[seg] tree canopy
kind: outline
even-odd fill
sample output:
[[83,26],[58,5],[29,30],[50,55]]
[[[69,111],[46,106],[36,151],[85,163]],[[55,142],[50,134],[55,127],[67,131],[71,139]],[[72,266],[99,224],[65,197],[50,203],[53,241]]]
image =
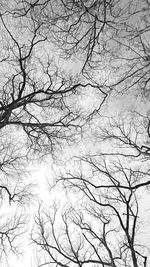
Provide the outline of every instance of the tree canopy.
[[[2,0],[0,4],[0,110],[0,183],[1,218],[0,231],[0,260],[2,264],[8,264],[13,254],[19,253],[19,244],[31,227],[31,240],[34,244],[33,253],[38,252],[33,266],[60,266],[64,267],[79,266],[106,266],[117,267],[122,266],[147,267],[149,263],[149,247],[142,234],[144,225],[144,231],[148,231],[147,223],[149,211],[149,206],[145,217],[146,206],[141,204],[149,194],[150,124],[149,99],[150,44],[150,23],[149,18],[150,4],[149,0],[133,0],[129,1],[113,0],[16,0],[6,2]],[[48,177],[47,189],[49,196],[54,190],[58,196],[60,191],[64,192],[65,198],[59,206],[56,199],[52,205],[41,204],[41,199],[37,198],[38,185],[32,181],[32,166],[43,164],[48,158],[56,165],[57,172],[53,181]],[[36,208],[39,203],[37,212],[35,216],[31,213],[31,220],[27,221],[26,207],[30,206],[31,210]],[[61,207],[66,200],[66,206]]]

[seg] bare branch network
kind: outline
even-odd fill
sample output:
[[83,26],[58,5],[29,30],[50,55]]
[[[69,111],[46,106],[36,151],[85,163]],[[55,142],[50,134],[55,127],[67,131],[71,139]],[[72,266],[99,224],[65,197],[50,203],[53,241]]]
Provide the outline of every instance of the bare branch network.
[[[55,203],[49,207],[40,206],[35,217],[35,223],[31,236],[37,256],[34,266],[53,266],[70,267],[75,266],[146,267],[150,264],[149,253],[149,246],[143,241],[142,230],[145,208],[140,208],[149,191],[150,179],[149,163],[150,155],[150,114],[149,110],[150,88],[150,20],[149,16],[150,8],[150,0],[13,0],[7,2],[3,0],[0,3],[0,164],[0,214],[1,218],[0,231],[0,261],[7,264],[8,254],[18,254],[19,240],[22,240],[26,228],[31,224],[26,221],[26,204],[32,203],[36,189],[32,182],[29,171],[34,163],[51,157],[58,164],[61,155],[64,167],[62,173],[56,176],[52,189],[59,193],[60,186],[66,194],[66,200],[69,204],[63,208]],[[74,151],[75,157],[66,164],[64,149]],[[124,97],[128,103],[123,103]],[[4,214],[6,209],[10,214]]]

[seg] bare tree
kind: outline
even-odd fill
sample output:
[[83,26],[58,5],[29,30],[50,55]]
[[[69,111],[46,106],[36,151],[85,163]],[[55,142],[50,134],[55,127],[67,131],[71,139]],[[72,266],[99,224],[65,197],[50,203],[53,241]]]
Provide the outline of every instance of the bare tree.
[[100,122],[94,133],[96,142],[100,144],[99,149],[101,155],[111,156],[117,156],[126,158],[132,160],[132,162],[136,162],[142,161],[140,162],[148,161],[150,154],[149,139],[150,135],[149,124],[150,124],[149,119],[149,110],[145,111],[143,109],[143,114],[135,111],[128,111],[124,113],[116,117],[118,118],[106,116],[101,118],[100,121],[105,121],[105,126],[102,127]]
[[[33,234],[32,238],[44,255],[38,266],[52,265],[57,266],[83,266],[89,264],[92,266],[111,266],[115,267],[122,266],[132,266],[136,267],[140,266],[147,267],[148,252],[145,246],[138,238],[141,228],[141,211],[139,210],[140,202],[139,198],[143,193],[146,183],[142,183],[142,179],[149,179],[149,172],[141,171],[135,167],[124,164],[120,159],[108,163],[107,158],[98,157],[86,158],[82,159],[83,163],[87,165],[87,173],[80,172],[71,173],[59,179],[63,181],[65,187],[68,192],[72,189],[77,193],[77,203],[76,207],[71,207],[61,214],[60,213],[58,206],[54,205],[52,210],[46,213],[40,210],[36,219],[37,228]],[[60,226],[60,217],[62,222],[62,226]],[[79,201],[80,197],[82,200],[81,204]]]
[[[0,43],[1,50],[0,61],[0,127],[3,138],[0,145],[0,153],[3,154],[0,166],[2,177],[0,188],[0,194],[2,202],[8,197],[9,204],[16,201],[20,203],[30,195],[29,185],[23,185],[21,173],[25,170],[20,165],[25,165],[31,154],[45,155],[50,154],[54,156],[56,149],[66,142],[74,142],[83,131],[83,125],[92,118],[93,114],[99,112],[111,92],[128,92],[132,89],[149,98],[149,1],[145,0],[141,1],[101,0],[72,1],[60,0],[55,1],[43,0],[27,1],[15,0],[5,5],[1,0],[0,9],[1,38]],[[140,119],[131,119],[117,122],[113,120],[109,127],[102,128],[97,137],[97,141],[108,145],[106,151],[102,151],[97,155],[83,158],[82,163],[87,164],[92,172],[90,177],[82,172],[75,174],[70,173],[65,177],[60,178],[66,189],[75,188],[87,204],[81,205],[78,210],[72,208],[62,214],[63,229],[59,237],[55,229],[55,219],[57,207],[54,207],[54,214],[45,214],[48,220],[49,228],[42,218],[40,210],[37,219],[37,225],[39,229],[39,236],[33,239],[38,246],[48,253],[50,261],[46,259],[43,264],[53,264],[61,266],[81,265],[86,264],[106,266],[130,266],[130,260],[134,267],[147,264],[147,255],[137,246],[136,233],[139,217],[138,198],[144,187],[149,185],[149,171],[147,165],[149,158],[149,151],[150,121],[148,116],[140,115]],[[77,58],[79,65],[78,76],[69,74],[69,66],[66,70],[57,64],[57,53],[52,56],[55,46],[60,56],[65,60]],[[16,137],[24,140],[23,145],[18,148],[15,141],[5,142],[4,134],[9,132],[13,132]],[[90,97],[90,107],[85,108],[86,96]],[[2,252],[7,247],[1,241]],[[3,236],[9,241],[6,234],[3,235],[3,227],[1,227]],[[97,102],[93,101],[94,95],[98,98]],[[144,164],[142,168],[139,163],[141,159]],[[136,126],[142,122],[140,129]],[[133,165],[127,167],[131,160]],[[110,140],[114,142],[109,147]],[[100,224],[100,230],[95,230]],[[19,221],[15,226],[20,226]],[[136,169],[136,164],[140,165]]]
[[21,137],[17,136],[17,132],[10,132],[5,129],[1,129],[0,136],[0,222],[0,260],[2,267],[4,263],[5,267],[11,259],[12,254],[18,255],[22,251],[19,250],[20,244],[20,239],[26,231],[27,227],[27,220],[25,210],[25,205],[29,206],[31,202],[35,199],[35,186],[29,178],[29,166],[27,159],[27,155],[23,140],[21,142]]
[[[9,128],[16,127],[25,133],[24,137],[27,141],[29,147],[35,151],[41,151],[47,148],[51,155],[56,144],[60,146],[63,141],[68,141],[75,140],[75,134],[81,133],[83,125],[87,119],[87,114],[84,109],[84,106],[81,100],[88,92],[92,90],[94,94],[99,94],[99,103],[95,105],[92,109],[87,112],[91,114],[94,111],[100,109],[108,95],[98,83],[93,83],[88,80],[69,74],[68,70],[63,70],[57,63],[57,57],[54,61],[52,46],[48,39],[48,35],[44,30],[44,22],[36,17],[40,13],[32,12],[25,12],[24,16],[17,15],[22,9],[25,10],[25,6],[29,4],[31,10],[37,6],[38,10],[37,12],[41,12],[47,8],[47,4],[42,2],[41,4],[37,2],[32,5],[25,1],[13,1],[13,5],[9,4],[5,7],[1,5],[1,13],[0,17],[1,25],[1,43],[2,51],[0,61],[1,78],[0,109],[0,128],[9,127]],[[20,11],[19,4],[21,4],[22,8]]]
[[[141,2],[137,0],[128,1],[124,2],[120,0],[108,1],[102,0],[72,1],[64,1],[60,0],[56,1],[43,0],[33,1],[25,1],[19,0],[16,7],[10,11],[17,17],[32,16],[36,19],[38,17],[42,24],[42,29],[47,35],[50,41],[60,48],[61,53],[63,57],[70,58],[75,56],[82,62],[81,70],[85,76],[93,80],[102,80],[104,88],[115,89],[122,93],[130,89],[135,89],[147,98],[149,94],[149,34],[149,1],[145,0]],[[104,71],[104,75],[100,74]]]
[[56,184],[62,184],[64,190],[66,190],[71,206],[63,211],[56,205],[52,207],[46,212],[40,208],[35,221],[36,225],[35,230],[32,235],[32,239],[37,246],[38,251],[44,253],[43,258],[39,257],[37,266],[74,266],[82,266],[86,265],[95,266],[109,266],[116,267],[123,266],[144,267],[148,266],[149,254],[148,240],[144,240],[141,233],[145,226],[145,232],[147,232],[145,215],[144,208],[149,212],[149,206],[142,207],[142,202],[150,184],[149,159],[149,149],[145,145],[148,139],[147,128],[147,122],[143,123],[143,116],[138,114],[131,119],[131,114],[125,116],[118,121],[114,119],[110,120],[106,127],[101,127],[96,136],[100,149],[95,153],[85,157],[78,158],[79,164],[75,165],[75,168],[62,175],[57,177]]
[[76,99],[77,89],[85,88],[91,85],[88,84],[74,83],[71,79],[63,77],[54,66],[51,66],[50,60],[44,59],[44,63],[38,56],[38,52],[32,56],[33,51],[38,44],[46,41],[46,38],[41,36],[40,31],[40,25],[34,21],[32,23],[32,27],[29,31],[29,40],[24,39],[20,41],[15,38],[6,24],[4,17],[1,15],[1,22],[11,45],[5,51],[7,54],[5,59],[2,59],[2,67],[6,69],[13,65],[13,69],[10,73],[6,72],[1,74],[5,78],[2,78],[1,105],[0,109],[1,115],[1,129],[6,126],[17,126],[22,128],[26,134],[27,138],[30,143],[31,148],[35,146],[35,151],[40,146],[40,150],[49,143],[49,148],[52,152],[55,143],[60,140],[69,139],[72,135],[72,129],[77,129],[81,127],[79,118],[80,112],[78,108],[72,108],[73,104],[75,105],[73,98]]
[[23,236],[25,233],[26,225],[27,221],[24,215],[20,213],[17,214],[16,211],[13,215],[13,213],[10,213],[10,215],[6,214],[5,217],[3,213],[1,216],[0,235],[0,257],[2,265],[5,262],[9,262],[11,259],[12,254],[19,255],[20,251],[19,252],[20,240],[20,236],[24,237]]
[[[1,0],[0,7],[0,23],[1,27],[0,31],[1,35],[0,40],[1,53],[0,58],[0,83],[1,87],[0,94],[0,193],[1,208],[0,211],[4,214],[5,205],[13,208],[15,205],[22,205],[33,198],[34,192],[33,186],[28,180],[26,175],[29,165],[35,154],[39,157],[47,155],[55,156],[56,147],[59,151],[63,143],[68,143],[75,142],[82,133],[83,127],[89,118],[89,115],[100,109],[107,96],[100,86],[77,76],[74,76],[57,64],[57,58],[54,59],[52,48],[45,30],[43,21],[37,19],[38,9],[43,10],[43,2],[38,8],[36,12],[27,12],[22,16],[18,15],[20,5],[26,7],[29,3],[25,1],[13,1],[5,5]],[[20,228],[25,226],[25,220],[22,215],[19,212],[5,223],[0,226],[0,247],[1,255],[7,255],[9,250],[13,252],[17,251],[15,241],[20,234]],[[100,101],[95,105],[94,101],[88,109],[85,106],[83,99],[87,97],[89,92],[98,92]]]

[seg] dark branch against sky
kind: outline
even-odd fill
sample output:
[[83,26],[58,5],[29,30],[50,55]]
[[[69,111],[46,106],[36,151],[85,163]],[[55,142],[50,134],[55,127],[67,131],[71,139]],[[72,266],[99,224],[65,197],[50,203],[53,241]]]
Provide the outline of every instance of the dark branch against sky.
[[[142,228],[146,229],[146,222],[143,227],[141,205],[145,195],[149,193],[150,125],[149,103],[150,95],[149,83],[150,61],[150,23],[149,18],[150,4],[148,0],[134,0],[130,1],[114,0],[14,0],[7,3],[2,0],[0,4],[0,46],[1,50],[0,61],[0,196],[2,225],[0,223],[0,265],[8,265],[14,255],[19,255],[19,242],[23,242],[24,237],[30,236],[31,249],[33,253],[31,266],[60,266],[67,267],[78,266],[147,267],[149,263],[149,247],[141,236]],[[54,177],[48,176],[41,183],[40,170],[44,165],[52,171]],[[39,174],[33,183],[34,168],[39,169]],[[45,187],[45,194],[40,198],[41,193],[40,184]],[[62,194],[63,198],[59,206],[57,202]]]

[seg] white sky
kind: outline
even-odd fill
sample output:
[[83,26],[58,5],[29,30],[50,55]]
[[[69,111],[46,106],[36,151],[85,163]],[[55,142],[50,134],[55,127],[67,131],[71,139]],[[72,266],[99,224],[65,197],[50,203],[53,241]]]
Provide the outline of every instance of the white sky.
[[[51,167],[50,163],[40,164],[39,165],[36,172],[32,173],[31,180],[35,180],[38,184],[38,189],[39,197],[44,203],[49,204],[55,198],[59,198],[62,202],[62,200],[66,201],[63,192],[59,191],[55,191],[49,192],[47,189],[47,180],[52,181],[55,175],[54,171]],[[118,114],[122,111],[127,109],[131,106],[136,107],[136,109],[140,111],[144,111],[146,107],[146,103],[142,103],[137,98],[135,103],[135,98],[127,95],[122,97],[116,98],[111,97],[109,104],[110,108],[109,109],[110,114]],[[32,247],[29,246],[30,240],[22,239],[22,246],[26,245],[25,248],[25,252],[23,256],[17,259],[15,256],[11,256],[11,260],[9,266],[10,267],[32,267],[33,255]],[[143,229],[142,238],[146,240],[150,240],[150,227],[149,223],[150,219],[150,195],[148,191],[147,194],[144,194],[141,206],[141,217],[144,217],[145,222],[143,224]],[[81,142],[78,147],[69,149],[68,148],[64,149],[65,159],[69,158],[71,154],[72,156],[78,150],[80,155],[90,150],[91,146],[89,142]],[[31,203],[30,212],[27,207],[28,212],[31,213],[31,217],[36,211],[38,206],[34,205],[33,207]],[[70,63],[71,69],[78,71],[78,66],[77,66],[79,62]],[[87,108],[91,105],[92,90],[91,95],[87,98],[85,103]],[[99,102],[99,99],[95,99],[95,101]],[[63,61],[59,63],[63,65]],[[1,265],[1,267],[7,267],[5,266]],[[97,125],[99,123],[97,119]],[[105,112],[106,107],[103,111]],[[64,155],[61,156],[64,158]],[[64,68],[65,70],[65,63]],[[40,45],[43,46],[43,44]],[[73,169],[73,163],[72,166]],[[58,56],[59,58],[59,53]],[[33,266],[34,267],[34,263]]]
[[[47,180],[51,182],[56,174],[55,172],[57,169],[57,165],[56,164],[51,167],[50,161],[42,164],[42,163],[37,166],[37,170],[31,174],[31,180],[38,182],[38,191],[39,197],[46,205],[52,203],[53,199],[58,199],[65,203],[65,197],[64,192],[60,191],[53,191],[49,192],[47,186]],[[141,234],[141,238],[144,242],[149,243],[150,237],[150,227],[149,223],[150,219],[150,195],[148,191],[146,192],[148,193],[144,193],[142,201],[140,201],[140,212],[141,218],[144,218],[143,225],[143,230]],[[28,246],[29,239],[28,241],[23,239],[22,242],[23,246],[27,243],[27,246],[25,246],[25,253],[19,258],[14,257],[16,256],[11,257],[11,262],[10,267],[30,267],[34,266],[34,251],[32,250],[32,246]],[[134,98],[129,100],[127,95],[124,99],[125,100],[118,101],[116,100],[111,107],[111,114],[112,116],[112,111],[114,108],[114,113],[116,113],[120,112],[120,108],[122,105],[122,111],[127,107],[126,103],[130,105],[134,104]],[[77,151],[77,147],[76,149],[64,149],[65,158],[66,160]],[[80,144],[78,148],[79,150],[79,154],[85,153],[86,150],[88,150],[86,146],[85,148],[83,142],[81,142],[81,147]],[[138,103],[138,100],[136,104],[140,110],[144,110],[145,108],[145,104],[143,103]],[[31,217],[35,211],[36,213],[37,207],[37,206],[30,208]],[[60,165],[58,169],[60,169],[64,167]],[[61,158],[64,158],[63,154]],[[72,163],[72,168],[74,167]],[[90,144],[89,147],[90,149]]]

